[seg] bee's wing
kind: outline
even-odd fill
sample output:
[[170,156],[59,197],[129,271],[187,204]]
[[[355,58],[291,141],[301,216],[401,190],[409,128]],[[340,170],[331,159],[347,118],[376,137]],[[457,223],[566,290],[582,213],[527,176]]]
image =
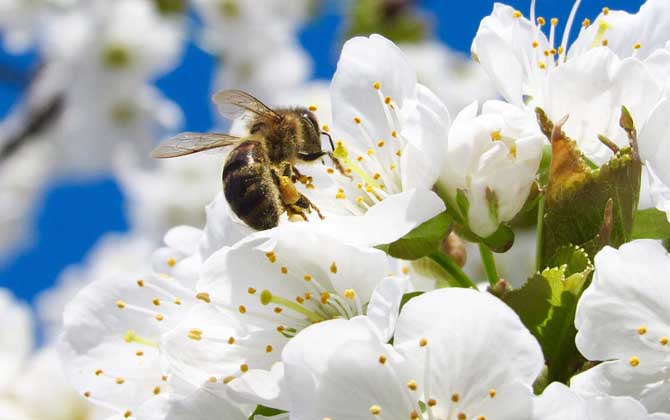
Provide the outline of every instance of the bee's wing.
[[214,95],[212,99],[217,106],[222,115],[230,119],[237,118],[245,112],[250,112],[262,117],[277,121],[281,120],[282,116],[251,95],[239,90],[223,90]]
[[187,155],[206,150],[225,147],[239,143],[241,139],[237,137],[218,133],[203,133],[185,132],[166,140],[154,149],[151,153],[152,158],[169,158]]

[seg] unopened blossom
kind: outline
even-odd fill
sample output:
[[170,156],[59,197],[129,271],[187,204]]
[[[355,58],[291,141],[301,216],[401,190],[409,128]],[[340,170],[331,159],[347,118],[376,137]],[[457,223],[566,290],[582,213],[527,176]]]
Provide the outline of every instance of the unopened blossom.
[[28,307],[16,299],[9,290],[0,287],[0,304],[3,309],[0,315],[0,323],[4,326],[0,331],[0,368],[3,372],[0,378],[0,395],[10,386],[26,361],[32,348],[33,340],[32,320]]
[[393,275],[391,259],[379,250],[348,244],[315,232],[305,223],[287,225],[250,235],[230,248],[226,247],[214,254],[206,261],[198,288],[199,294],[208,298],[193,309],[184,323],[163,337],[169,368],[186,383],[201,383],[210,378],[214,381],[227,383],[245,399],[276,408],[287,409],[281,354],[285,344],[311,324],[334,318],[351,318],[365,314],[377,325],[381,335],[388,339],[391,335],[402,294],[411,289],[408,279],[403,274]]
[[511,220],[521,209],[527,198],[536,175],[542,155],[543,137],[532,116],[519,107],[499,101],[488,101],[482,105],[481,113],[477,102],[472,103],[457,115],[449,131],[447,144],[443,153],[446,157],[438,183],[439,187],[455,206],[458,190],[463,192],[469,203],[468,212],[464,215],[471,230],[479,236],[486,237],[494,233],[500,224]]
[[535,401],[534,420],[629,420],[633,419],[640,420],[663,420],[670,419],[670,414],[649,414],[641,403],[628,396],[615,397],[609,396],[598,396],[582,397],[566,386],[556,381],[547,387]]
[[630,396],[640,401],[650,413],[661,412],[670,413],[670,362],[668,350],[670,343],[670,321],[667,310],[667,303],[670,299],[670,286],[667,281],[667,273],[670,266],[670,255],[658,242],[651,240],[637,240],[621,246],[618,250],[607,246],[595,256],[595,272],[593,280],[580,299],[576,311],[575,325],[577,329],[576,344],[581,354],[589,360],[604,362],[572,378],[571,385],[575,391],[586,396],[595,395]]
[[533,406],[531,385],[543,365],[542,353],[537,342],[524,327],[515,313],[500,301],[490,295],[467,289],[440,289],[411,299],[403,308],[399,316],[392,345],[380,338],[374,326],[364,316],[349,320],[331,320],[314,325],[299,333],[286,347],[282,356],[291,405],[291,418],[298,420],[331,418],[348,420],[379,418],[388,420],[423,419],[531,419]]

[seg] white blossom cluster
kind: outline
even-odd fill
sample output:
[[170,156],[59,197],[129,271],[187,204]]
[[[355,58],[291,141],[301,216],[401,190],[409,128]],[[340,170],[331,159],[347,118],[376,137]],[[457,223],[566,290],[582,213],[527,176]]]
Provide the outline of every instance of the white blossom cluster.
[[[312,2],[272,1],[260,9],[250,1],[192,1],[202,25],[198,42],[222,61],[213,86],[251,91],[268,104],[302,103],[317,115],[322,129],[334,142],[333,154],[343,170],[323,162],[300,166],[299,191],[311,199],[325,217],[297,223],[284,214],[275,228],[255,232],[236,216],[219,189],[221,157],[192,156],[152,167],[132,156],[146,152],[162,129],[176,128],[179,111],[152,88],[151,81],[174,66],[184,44],[186,16],[162,16],[152,2],[138,0],[35,2],[0,2],[17,17],[0,23],[15,49],[35,41],[48,62],[30,94],[42,100],[59,94],[63,103],[60,117],[46,135],[54,140],[31,145],[62,153],[63,166],[86,164],[76,171],[100,170],[96,157],[110,164],[129,198],[128,210],[134,225],[131,233],[105,238],[83,265],[66,270],[57,288],[40,296],[38,306],[48,345],[31,356],[33,326],[27,309],[1,288],[2,324],[14,326],[0,330],[0,419],[53,420],[247,420],[433,420],[670,419],[670,255],[663,241],[641,235],[618,246],[602,246],[593,258],[592,273],[573,311],[574,345],[582,360],[564,381],[547,381],[547,350],[503,296],[508,287],[519,291],[529,277],[546,275],[534,258],[543,236],[538,227],[514,226],[516,242],[510,251],[493,256],[488,244],[520,218],[538,189],[544,156],[551,145],[536,116],[537,108],[572,140],[594,168],[619,157],[633,136],[622,129],[622,106],[630,113],[636,129],[635,150],[643,166],[639,210],[650,209],[670,221],[670,1],[648,0],[636,14],[606,9],[592,21],[584,20],[576,40],[567,42],[580,1],[576,1],[561,36],[558,20],[539,17],[531,0],[530,16],[498,2],[481,22],[471,48],[477,70],[445,76],[435,69],[456,69],[458,58],[437,44],[397,45],[380,35],[353,37],[344,43],[331,84],[308,82],[311,63],[295,38]],[[418,232],[445,216],[462,228],[420,259],[400,259],[390,248],[417,241]],[[51,45],[50,29],[69,36],[73,42]],[[568,265],[547,268],[564,275]],[[243,118],[230,129],[243,132]],[[96,141],[83,142],[92,131]]]

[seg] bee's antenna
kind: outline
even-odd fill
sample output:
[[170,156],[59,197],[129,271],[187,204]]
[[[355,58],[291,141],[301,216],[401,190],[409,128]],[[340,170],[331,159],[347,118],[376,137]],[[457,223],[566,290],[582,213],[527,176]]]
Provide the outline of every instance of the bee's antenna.
[[333,151],[335,150],[334,144],[331,136],[328,132],[324,131],[322,131],[321,134],[327,136],[329,140],[329,142]]

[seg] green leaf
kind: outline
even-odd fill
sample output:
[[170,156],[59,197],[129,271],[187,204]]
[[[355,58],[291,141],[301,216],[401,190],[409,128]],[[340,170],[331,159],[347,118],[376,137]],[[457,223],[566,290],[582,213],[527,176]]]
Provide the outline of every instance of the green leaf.
[[401,301],[399,309],[402,310],[402,309],[407,302],[413,298],[421,295],[425,292],[421,291],[414,291],[416,292],[412,292],[404,294],[401,300]]
[[635,130],[626,109],[622,108],[621,126],[629,136],[630,146],[620,150],[609,162],[599,168],[592,169],[588,161],[578,149],[575,142],[561,131],[561,126],[565,123],[565,119],[554,125],[548,121],[543,111],[537,108],[538,120],[545,134],[549,133],[552,149],[552,157],[546,194],[541,251],[541,266],[546,267],[550,258],[563,246],[576,245],[583,247],[591,258],[606,244],[616,247],[632,239],[634,213],[637,207],[640,186],[641,164],[638,153]]
[[531,277],[522,288],[506,293],[502,298],[519,316],[524,324],[538,340],[543,351],[548,368],[548,382],[559,381],[566,383],[583,362],[574,342],[576,331],[574,327],[574,317],[577,303],[593,269],[591,261],[584,250],[575,246],[565,246],[560,249],[549,260],[553,266]]
[[248,420],[254,420],[255,416],[260,415],[258,416],[263,416],[270,417],[281,414],[286,413],[286,411],[284,411],[264,406],[260,405],[258,405],[255,410],[251,415]]
[[408,260],[414,260],[425,256],[436,250],[441,243],[446,237],[452,222],[452,219],[445,211],[412,230],[403,237],[390,244],[379,245],[377,248],[383,250],[393,257]]
[[382,35],[396,43],[404,42],[411,43],[419,42],[425,39],[429,30],[429,26],[421,14],[417,13],[410,2],[402,2],[383,0],[356,0],[349,3],[353,6],[350,11],[348,26],[344,34],[347,39],[357,35],[367,36],[375,32]]
[[666,239],[670,238],[670,224],[665,213],[654,208],[649,208],[651,209],[639,210],[635,213],[635,217],[632,235],[633,239],[642,239],[646,238],[651,239]]

